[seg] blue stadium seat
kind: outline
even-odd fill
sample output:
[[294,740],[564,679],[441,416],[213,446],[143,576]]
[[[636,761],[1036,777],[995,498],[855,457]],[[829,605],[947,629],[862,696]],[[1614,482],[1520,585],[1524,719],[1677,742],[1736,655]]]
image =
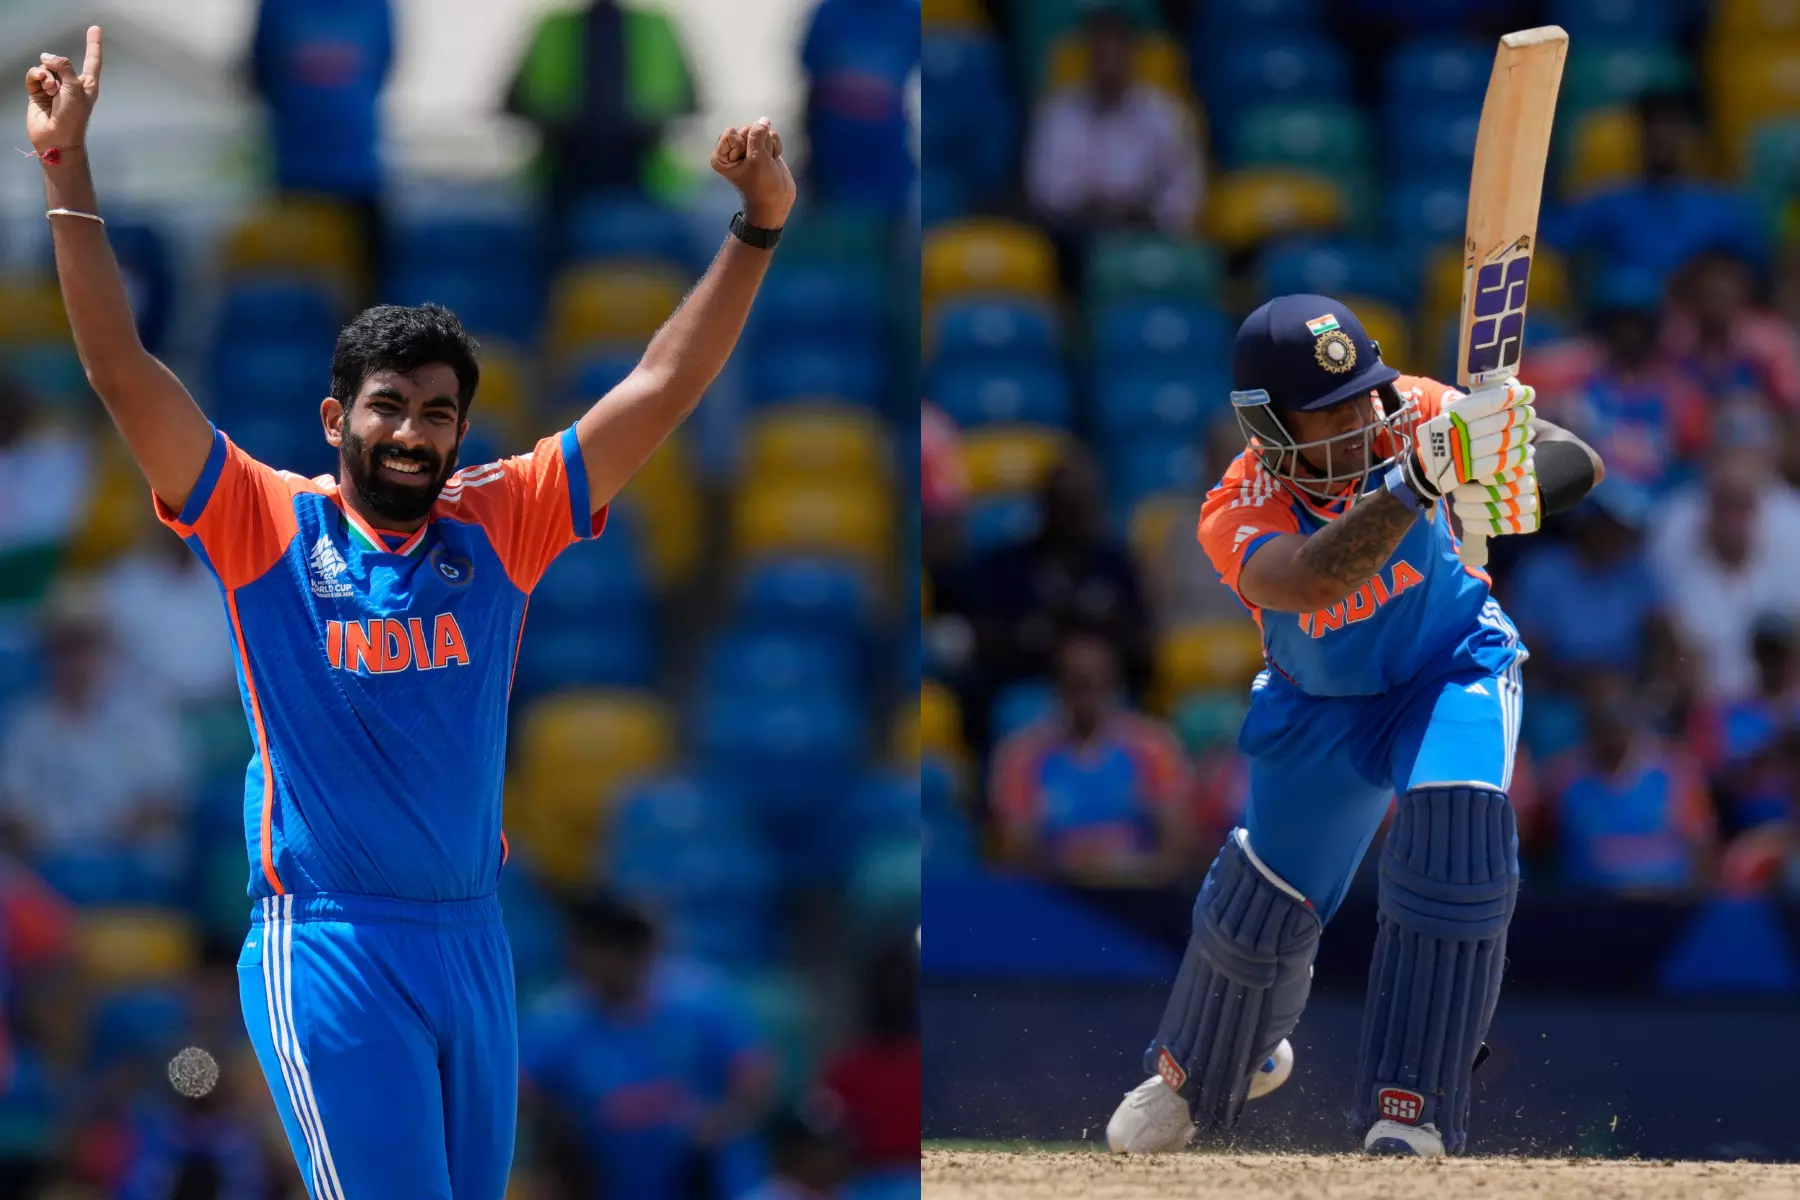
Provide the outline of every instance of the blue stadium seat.
[[179,281],[174,272],[172,251],[162,231],[154,224],[113,216],[106,227],[109,241],[127,282],[142,341],[153,354],[162,354],[179,299]]
[[1194,445],[1160,436],[1153,436],[1133,440],[1115,449],[1109,456],[1110,503],[1117,510],[1127,512],[1144,498],[1161,492],[1197,490],[1205,481],[1201,479],[1202,456]]
[[707,680],[721,694],[746,697],[760,695],[772,698],[798,694],[821,696],[852,693],[857,680],[857,666],[845,643],[828,637],[772,631],[739,630],[726,633],[716,640],[708,657]]
[[776,558],[753,564],[738,583],[736,610],[738,621],[747,628],[806,630],[852,639],[866,632],[874,604],[874,584],[867,574],[852,563],[832,559]]
[[1469,179],[1468,172],[1451,172],[1391,182],[1385,201],[1385,225],[1390,243],[1404,253],[1416,253],[1446,242],[1461,242],[1466,223]]
[[187,999],[179,989],[171,987],[139,986],[99,999],[90,1020],[89,1068],[95,1069],[118,1064],[130,1059],[160,1055],[176,1045],[189,1019]]
[[996,696],[990,709],[992,736],[997,741],[1049,715],[1055,707],[1055,692],[1050,682],[1042,679],[1032,679],[1009,685]]
[[947,168],[935,168],[927,158],[926,168],[920,181],[921,228],[926,229],[970,215],[971,209],[967,186]]
[[218,423],[232,441],[253,458],[279,470],[286,470],[311,478],[326,474],[336,475],[338,465],[337,451],[327,443],[319,421],[317,405],[322,396],[312,397],[310,409],[291,409],[287,415],[261,414],[226,415]]
[[631,374],[642,356],[639,348],[601,348],[577,360],[568,373],[564,399],[573,406],[590,403],[609,392]]
[[657,653],[651,630],[642,624],[596,623],[592,620],[569,623],[541,620],[535,612],[528,621],[519,649],[514,679],[515,699],[523,699],[566,688],[591,687],[650,687],[656,683]]
[[1215,38],[1252,34],[1290,34],[1296,30],[1322,27],[1326,5],[1323,0],[1208,0],[1199,6],[1208,36]]
[[1385,148],[1383,159],[1389,176],[1417,173],[1468,173],[1472,167],[1476,135],[1480,122],[1480,106],[1458,107],[1446,102],[1429,106],[1417,105],[1389,115],[1384,132]]
[[913,772],[887,771],[867,775],[852,789],[843,808],[846,818],[843,829],[846,838],[843,854],[846,863],[867,847],[883,841],[916,840],[919,835],[922,797],[919,776]]
[[555,983],[566,971],[565,931],[558,906],[537,883],[533,871],[522,869],[515,863],[501,872],[497,888],[508,940],[510,944],[520,992],[529,995]]
[[969,553],[976,554],[1029,540],[1037,534],[1041,524],[1041,514],[1037,498],[1027,496],[1003,496],[972,504],[965,519],[964,538]]
[[[1019,113],[1000,44],[989,36],[934,32],[923,37],[920,62],[923,87],[932,100],[923,107],[921,152],[928,213],[934,181],[944,180],[955,192],[940,198],[940,206],[962,211],[970,198],[984,199],[1006,185],[1018,151]],[[966,120],[969,113],[980,113],[982,120]],[[960,203],[945,206],[942,201],[954,198]]]
[[887,315],[881,280],[872,272],[838,270],[814,264],[772,269],[761,287],[752,310],[746,337],[752,338],[801,337],[862,343],[882,339]]
[[1675,38],[1688,11],[1697,6],[1665,0],[1551,0],[1547,23],[1559,25],[1568,32],[1572,40]]
[[920,805],[923,828],[923,867],[932,872],[970,872],[979,870],[979,857],[970,824],[957,803],[955,777],[951,766],[934,756],[928,755],[922,759],[920,767]]
[[1070,382],[1054,358],[1026,355],[968,355],[939,361],[927,389],[932,400],[962,428],[971,429],[987,425],[1025,423],[1067,429],[1073,420],[1073,397]]
[[209,413],[229,419],[241,415],[280,419],[309,426],[322,439],[318,422],[318,405],[331,391],[329,351],[322,357],[317,346],[281,339],[253,341],[237,341],[218,346],[212,362]]
[[1235,115],[1258,103],[1349,98],[1351,72],[1347,55],[1339,45],[1323,37],[1289,33],[1212,41],[1201,27],[1193,55],[1198,93],[1206,97],[1209,114],[1216,123],[1230,125]]
[[576,262],[619,260],[663,262],[690,271],[697,265],[696,247],[687,222],[680,213],[644,197],[629,192],[589,198],[576,204],[568,216],[565,236],[567,257]]
[[1117,371],[1102,371],[1095,382],[1094,419],[1102,440],[1110,444],[1126,438],[1150,435],[1178,438],[1196,437],[1211,416],[1227,409],[1231,384],[1227,363],[1218,362],[1208,366],[1162,366],[1153,363]]
[[521,343],[533,342],[541,314],[543,292],[527,275],[498,272],[489,275],[478,268],[426,263],[394,274],[383,289],[383,302],[412,306],[433,302],[454,311],[465,328],[478,337],[495,336]]
[[321,346],[329,356],[339,329],[335,302],[329,293],[302,281],[277,278],[258,278],[238,282],[226,293],[216,325],[215,344],[229,344],[244,341],[283,341],[314,348]]
[[1060,339],[1054,316],[1042,305],[995,297],[943,303],[933,313],[933,345],[936,358],[981,353],[1012,353],[1030,355],[1053,355],[1059,350]]
[[821,693],[772,696],[760,689],[742,694],[715,692],[704,697],[698,709],[695,741],[705,764],[743,789],[771,832],[788,833],[836,799],[855,776],[865,736],[863,715],[843,697]]
[[1206,306],[1166,299],[1145,298],[1118,301],[1104,307],[1094,317],[1094,349],[1103,369],[1149,359],[1171,359],[1202,363],[1228,362],[1235,327],[1220,311]]
[[429,267],[473,272],[478,276],[535,276],[540,250],[537,226],[526,217],[470,215],[434,215],[401,222],[390,233],[389,270],[398,273]]
[[880,344],[852,345],[797,339],[754,345],[749,384],[752,405],[769,405],[797,399],[840,399],[872,409],[885,409],[892,383],[885,350]]
[[549,567],[532,594],[530,620],[609,621],[615,619],[649,620],[652,586],[628,528],[612,529],[615,514],[609,511],[607,532],[598,539],[569,547]]
[[1417,296],[1417,274],[1402,269],[1384,244],[1372,240],[1307,238],[1293,238],[1272,243],[1265,251],[1259,268],[1260,294],[1267,296],[1307,292],[1335,296],[1350,294],[1375,297],[1403,309],[1410,308]]
[[1432,37],[1405,42],[1393,50],[1382,72],[1385,88],[1383,107],[1387,115],[1444,106],[1457,111],[1480,109],[1494,60],[1494,42],[1473,39]]

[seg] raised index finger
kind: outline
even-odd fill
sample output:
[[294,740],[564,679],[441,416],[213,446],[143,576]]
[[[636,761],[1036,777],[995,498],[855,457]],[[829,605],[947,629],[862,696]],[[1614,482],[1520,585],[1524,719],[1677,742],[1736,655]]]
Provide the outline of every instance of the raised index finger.
[[100,26],[95,25],[88,28],[84,63],[82,75],[97,82],[102,68],[102,30]]

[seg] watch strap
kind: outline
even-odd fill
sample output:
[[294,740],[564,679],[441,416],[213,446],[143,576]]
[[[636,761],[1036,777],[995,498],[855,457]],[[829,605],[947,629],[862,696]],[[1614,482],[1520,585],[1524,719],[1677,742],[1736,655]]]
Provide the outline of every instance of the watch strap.
[[729,229],[732,235],[749,245],[758,249],[773,250],[779,242],[782,234],[782,228],[768,229],[749,224],[743,212],[739,211],[732,219]]

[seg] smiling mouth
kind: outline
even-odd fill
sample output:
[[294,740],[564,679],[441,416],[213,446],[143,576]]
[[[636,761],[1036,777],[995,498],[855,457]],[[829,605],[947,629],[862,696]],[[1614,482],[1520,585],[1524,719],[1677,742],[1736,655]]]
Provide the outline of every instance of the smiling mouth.
[[429,479],[430,472],[426,465],[416,461],[388,457],[381,460],[378,469],[387,477],[411,484],[423,483]]

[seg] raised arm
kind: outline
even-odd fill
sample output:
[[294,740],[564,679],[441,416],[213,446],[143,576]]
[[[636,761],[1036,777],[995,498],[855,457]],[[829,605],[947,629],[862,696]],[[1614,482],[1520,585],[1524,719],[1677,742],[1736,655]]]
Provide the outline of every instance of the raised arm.
[[99,217],[100,213],[85,146],[88,123],[98,94],[102,59],[101,28],[88,29],[85,61],[79,75],[68,58],[45,53],[27,73],[27,132],[42,164],[61,293],[88,380],[107,408],[126,443],[157,496],[179,511],[197,482],[212,447],[211,424],[179,380],[141,344],[120,270]]
[[[586,470],[591,504],[595,511],[611,500],[669,435],[693,410],[732,354],[772,254],[731,235],[693,291],[651,341],[635,370],[580,417],[576,429]],[[795,199],[795,183],[782,156],[781,141],[766,117],[750,127],[724,131],[712,156],[713,169],[732,182],[743,196],[745,221],[760,230],[780,230]]]
[[1369,580],[1391,556],[1419,515],[1387,491],[1375,492],[1311,535],[1283,534],[1270,539],[1242,566],[1238,588],[1245,601],[1267,610],[1281,612],[1316,612],[1348,596]]

